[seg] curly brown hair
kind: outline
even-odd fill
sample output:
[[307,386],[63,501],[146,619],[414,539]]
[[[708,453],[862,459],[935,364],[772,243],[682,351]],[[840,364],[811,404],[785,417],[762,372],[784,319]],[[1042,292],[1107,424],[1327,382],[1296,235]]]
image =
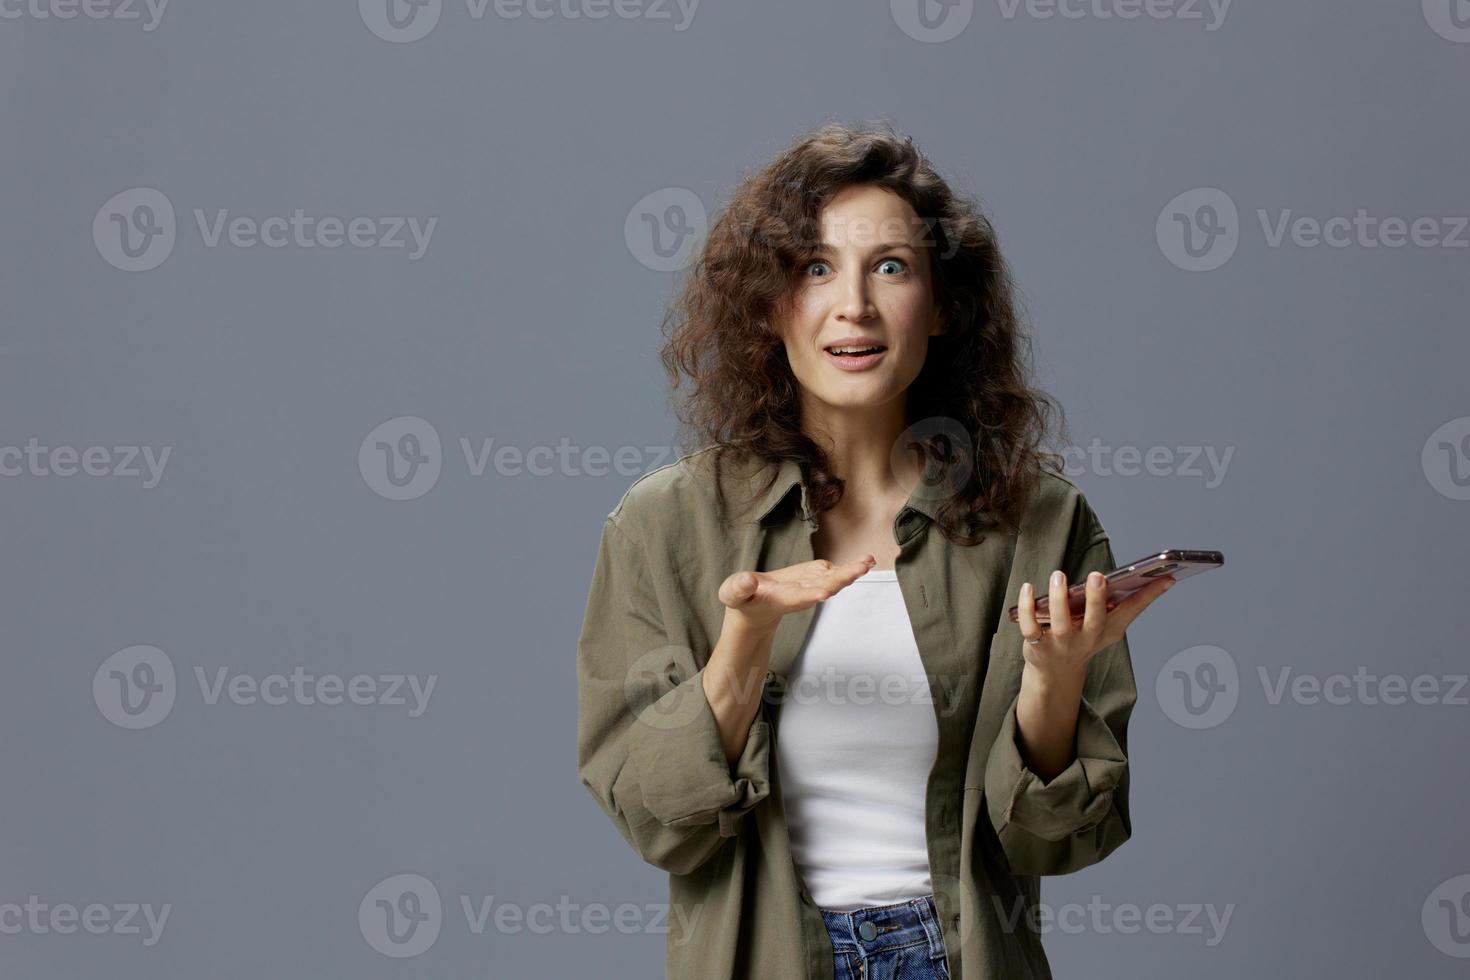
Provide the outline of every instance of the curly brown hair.
[[[899,137],[886,122],[854,128],[830,121],[810,131],[739,185],[716,220],[664,322],[661,359],[668,373],[675,410],[689,444],[712,444],[716,463],[727,454],[776,462],[792,457],[800,462],[814,515],[834,506],[842,497],[844,481],[830,472],[825,451],[802,430],[799,389],[773,318],[780,315],[820,236],[819,214],[827,202],[847,185],[872,183],[906,199],[922,223],[936,301],[947,328],[931,339],[926,362],[906,394],[907,423],[936,431],[911,443],[924,467],[956,465],[955,431],[970,439],[961,474],[934,517],[952,542],[976,545],[987,527],[1016,531],[1043,463],[1059,464],[1060,456],[1042,449],[1054,410],[1065,433],[1065,415],[1059,403],[1031,385],[1033,343],[1020,318],[1012,277],[1000,253],[997,234],[978,203],[953,191],[907,137]],[[681,400],[677,393],[685,376],[692,386]]]

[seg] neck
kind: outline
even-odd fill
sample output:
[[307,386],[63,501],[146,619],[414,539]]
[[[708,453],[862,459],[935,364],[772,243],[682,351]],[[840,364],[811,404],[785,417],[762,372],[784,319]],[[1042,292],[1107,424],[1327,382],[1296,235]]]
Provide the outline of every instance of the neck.
[[895,452],[897,441],[908,426],[904,397],[882,405],[836,409],[829,406],[803,405],[803,430],[827,452],[829,466],[833,474],[845,482],[850,494],[866,499],[904,493],[904,486],[911,485],[918,469],[912,452]]

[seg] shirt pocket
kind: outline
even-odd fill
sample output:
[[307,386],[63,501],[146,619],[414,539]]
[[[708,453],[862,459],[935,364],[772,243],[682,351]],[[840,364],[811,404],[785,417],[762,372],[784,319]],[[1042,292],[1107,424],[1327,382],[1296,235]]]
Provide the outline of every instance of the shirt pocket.
[[987,664],[977,711],[975,734],[971,745],[964,786],[966,790],[983,790],[985,785],[985,768],[991,746],[1009,706],[1019,693],[1025,660],[1022,651],[1024,640],[1019,625],[1004,618],[1000,628],[990,639]]

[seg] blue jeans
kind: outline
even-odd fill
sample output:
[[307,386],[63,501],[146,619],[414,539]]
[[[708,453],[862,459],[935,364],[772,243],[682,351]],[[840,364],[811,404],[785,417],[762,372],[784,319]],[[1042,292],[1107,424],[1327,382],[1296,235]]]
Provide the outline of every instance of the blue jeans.
[[834,950],[835,980],[950,980],[944,946],[932,894],[920,898],[892,905],[866,907],[846,912],[821,909]]

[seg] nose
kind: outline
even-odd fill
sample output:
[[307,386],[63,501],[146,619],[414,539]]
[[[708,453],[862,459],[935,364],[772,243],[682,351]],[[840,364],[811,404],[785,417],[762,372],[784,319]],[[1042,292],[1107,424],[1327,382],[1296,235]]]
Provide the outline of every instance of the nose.
[[838,319],[850,322],[859,322],[869,318],[875,313],[871,305],[866,277],[859,272],[849,272],[844,275],[837,304]]

